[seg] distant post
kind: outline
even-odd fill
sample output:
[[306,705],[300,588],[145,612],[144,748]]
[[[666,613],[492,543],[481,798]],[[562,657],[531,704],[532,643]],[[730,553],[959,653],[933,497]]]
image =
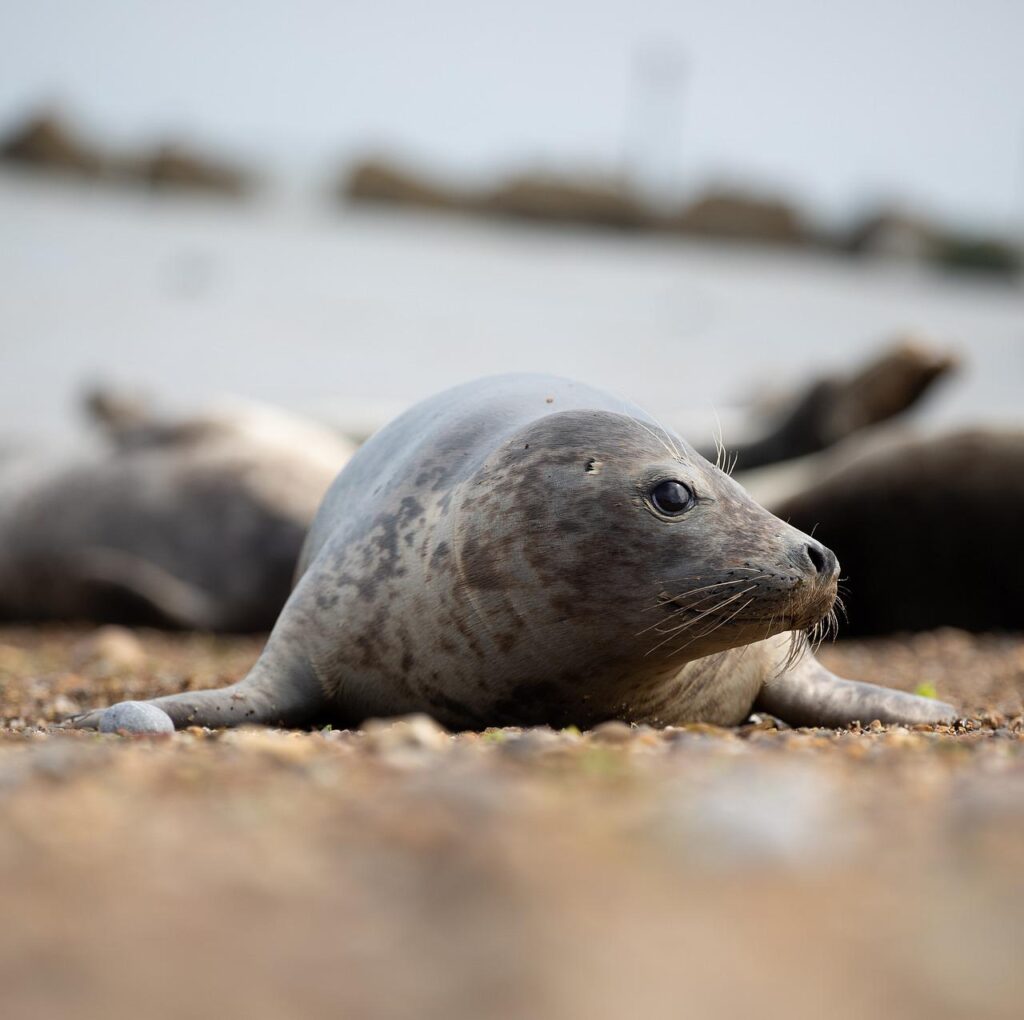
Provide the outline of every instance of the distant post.
[[687,66],[683,50],[679,44],[661,42],[639,46],[633,51],[624,135],[623,167],[627,184],[638,196],[651,205],[664,210],[677,203],[682,189],[681,180],[682,113]]

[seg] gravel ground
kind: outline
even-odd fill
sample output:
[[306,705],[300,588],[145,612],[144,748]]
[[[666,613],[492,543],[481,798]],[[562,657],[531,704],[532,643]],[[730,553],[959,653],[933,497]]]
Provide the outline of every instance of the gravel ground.
[[659,731],[608,724],[591,732],[511,729],[449,735],[424,718],[369,724],[360,732],[190,731],[143,741],[56,730],[51,722],[94,704],[222,683],[241,674],[260,650],[260,639],[63,628],[3,628],[0,639],[0,1017],[196,1017],[606,1018],[641,1015],[835,1017],[1019,1017],[1023,991],[1024,899],[1024,638],[939,632],[908,638],[832,645],[821,654],[837,672],[911,689],[928,682],[966,716],[956,727],[792,731],[765,720],[731,731],[705,726]]

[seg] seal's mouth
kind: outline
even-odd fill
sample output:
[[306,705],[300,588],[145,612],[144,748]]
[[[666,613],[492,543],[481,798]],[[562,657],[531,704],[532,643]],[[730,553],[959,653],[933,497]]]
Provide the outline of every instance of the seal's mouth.
[[732,570],[723,580],[712,577],[689,578],[691,587],[684,591],[659,590],[655,607],[656,619],[639,631],[637,636],[648,635],[651,643],[644,655],[676,655],[689,649],[692,656],[755,642],[788,632],[794,636],[794,649],[807,647],[807,638],[813,646],[836,631],[837,623],[834,607],[837,595],[836,577],[823,578],[796,577],[751,569],[751,573],[738,578]]
[[805,633],[814,647],[827,638],[834,638],[838,633],[838,622],[837,607],[842,608],[842,603],[839,597],[837,579],[833,578],[806,585],[806,590],[799,597],[792,611],[784,615],[779,630],[800,631]]
[[811,630],[835,617],[835,607],[838,599],[837,580],[833,577],[810,580],[800,579],[784,589],[772,582],[774,576],[764,571],[759,575],[717,582],[676,594],[663,590],[658,593],[658,604],[663,613],[679,622],[692,619],[703,619],[738,625],[765,625],[773,633],[791,630]]

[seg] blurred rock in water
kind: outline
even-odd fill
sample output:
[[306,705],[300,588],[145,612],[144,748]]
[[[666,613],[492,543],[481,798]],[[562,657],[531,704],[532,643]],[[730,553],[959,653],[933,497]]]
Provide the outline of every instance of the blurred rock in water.
[[158,147],[150,154],[142,157],[134,165],[134,171],[142,182],[157,190],[184,190],[204,192],[234,197],[241,196],[252,187],[253,181],[250,175],[238,167],[202,154],[178,143],[167,143]]
[[796,244],[809,242],[812,238],[795,209],[779,199],[731,191],[713,191],[680,212],[663,213],[648,205],[617,178],[581,173],[574,174],[533,171],[518,173],[492,188],[467,189],[443,184],[384,157],[359,160],[343,179],[337,193],[343,200],[370,201],[526,219],[554,224],[590,225],[608,228],[676,232],[717,238]]
[[649,205],[622,180],[599,174],[533,171],[519,173],[492,187],[460,187],[415,170],[386,156],[359,159],[342,177],[335,193],[340,201],[370,202],[525,219],[553,225],[589,225],[606,228],[659,232],[706,239],[801,247],[818,247],[862,255],[929,262],[949,269],[983,271],[1011,276],[1021,268],[1022,254],[1013,244],[998,238],[962,236],[918,215],[885,206],[866,214],[848,230],[835,232],[816,224],[795,202],[757,190],[715,185],[680,209],[667,210]]
[[930,259],[941,268],[953,271],[964,271],[1010,277],[1019,275],[1024,265],[1024,257],[1019,249],[1002,239],[982,236],[948,234],[939,239]]
[[382,157],[359,160],[342,178],[337,189],[338,197],[343,200],[366,201],[427,208],[456,209],[468,204],[468,199],[461,196],[453,189],[429,179],[420,173]]
[[921,260],[929,258],[934,251],[940,229],[923,217],[893,208],[885,208],[870,212],[857,221],[844,237],[839,240],[840,247],[852,253],[898,259]]
[[923,216],[894,208],[883,208],[864,216],[839,242],[839,248],[858,254],[927,262],[946,270],[999,275],[1009,277],[1018,275],[1024,265],[1021,250],[1004,237],[966,233],[946,227]]
[[29,117],[0,142],[0,160],[33,171],[52,172],[78,178],[132,186],[141,184],[164,191],[196,191],[229,196],[239,196],[252,189],[255,179],[253,174],[234,164],[180,143],[163,143],[150,152],[128,153],[105,149],[101,144],[85,138],[83,132],[74,126],[66,116],[48,111]]
[[656,220],[654,214],[628,192],[621,183],[611,180],[573,178],[532,172],[511,178],[480,200],[478,206],[481,211],[506,216],[566,224],[588,224],[605,227],[632,229],[650,227]]
[[812,238],[797,209],[780,198],[733,190],[711,190],[688,206],[670,222],[678,232],[712,238],[767,242],[791,245],[808,244]]
[[0,141],[0,159],[29,169],[60,173],[90,179],[100,177],[107,168],[107,158],[94,144],[80,137],[78,131],[59,115],[52,112],[44,112],[29,117]]

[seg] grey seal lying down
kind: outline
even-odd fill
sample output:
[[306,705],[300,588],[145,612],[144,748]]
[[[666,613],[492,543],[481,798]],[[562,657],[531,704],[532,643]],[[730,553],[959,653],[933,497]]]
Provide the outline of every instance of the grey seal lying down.
[[41,456],[38,452],[10,453],[0,459],[0,619],[112,619],[200,629],[248,631],[269,629],[286,600],[302,542],[325,490],[353,451],[352,443],[327,429],[261,405],[238,404],[201,416],[164,420],[105,393],[92,398],[92,411],[107,430],[98,448],[65,456]]
[[[451,729],[508,724],[593,725],[610,718],[664,725],[700,721],[734,726],[758,708],[794,724],[839,725],[853,721],[928,722],[954,718],[950,705],[833,676],[800,646],[799,635],[829,616],[836,593],[838,563],[830,550],[757,505],[736,482],[639,409],[574,381],[542,376],[507,376],[474,381],[419,404],[380,431],[358,451],[330,488],[305,541],[294,588],[258,662],[244,680],[223,690],[188,692],[148,701],[146,710],[109,709],[131,729],[160,729],[168,715],[176,726],[357,724],[367,717],[426,712]],[[77,726],[104,726],[104,710],[74,719]]]

